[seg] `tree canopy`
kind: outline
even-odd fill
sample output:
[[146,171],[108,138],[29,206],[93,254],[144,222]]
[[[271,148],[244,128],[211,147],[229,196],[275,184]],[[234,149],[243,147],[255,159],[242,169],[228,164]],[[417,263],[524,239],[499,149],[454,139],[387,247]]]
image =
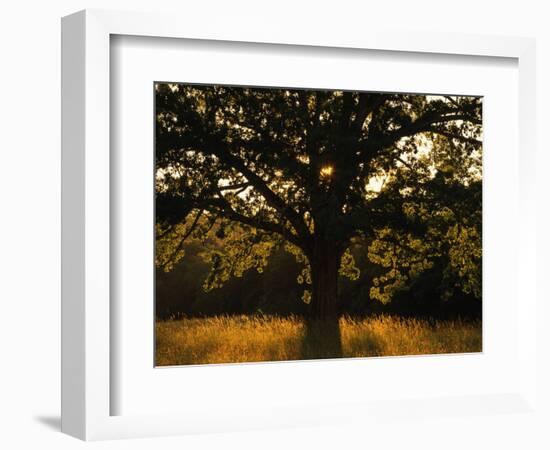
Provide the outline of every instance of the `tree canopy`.
[[[369,259],[385,269],[384,275],[374,278],[369,297],[385,302],[427,270],[441,266],[445,296],[457,290],[481,298],[481,168],[482,100],[478,97],[215,86],[157,83],[155,87],[156,115],[156,188],[157,266],[169,270],[183,257],[185,242],[191,238],[205,243],[204,259],[212,266],[203,288],[213,289],[253,268],[262,273],[274,251],[285,247],[304,267],[297,280],[304,285],[303,301],[311,304],[312,315],[323,317],[337,313],[337,274],[353,279],[360,275],[350,248],[360,244],[367,250]],[[214,239],[219,245],[208,247]]]

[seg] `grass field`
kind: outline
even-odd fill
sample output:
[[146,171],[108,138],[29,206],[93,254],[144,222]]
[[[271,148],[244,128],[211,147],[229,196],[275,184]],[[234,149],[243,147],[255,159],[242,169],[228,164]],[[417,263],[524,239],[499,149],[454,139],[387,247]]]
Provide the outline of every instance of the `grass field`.
[[300,318],[293,317],[287,318],[267,316],[220,316],[208,318],[191,318],[169,321],[157,321],[156,326],[156,366],[292,360],[343,357],[361,357],[480,352],[482,348],[481,322],[444,321],[434,322],[385,316],[357,319],[344,317],[339,320],[339,326],[322,323],[309,323]]

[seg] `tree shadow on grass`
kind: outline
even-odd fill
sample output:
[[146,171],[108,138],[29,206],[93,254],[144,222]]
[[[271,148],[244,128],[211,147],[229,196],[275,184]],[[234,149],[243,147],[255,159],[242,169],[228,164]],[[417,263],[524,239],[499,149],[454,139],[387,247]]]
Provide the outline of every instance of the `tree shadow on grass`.
[[306,319],[304,322],[304,331],[301,352],[301,359],[316,359],[339,358],[343,357],[341,334],[339,326],[339,319],[336,317],[322,320],[316,319]]

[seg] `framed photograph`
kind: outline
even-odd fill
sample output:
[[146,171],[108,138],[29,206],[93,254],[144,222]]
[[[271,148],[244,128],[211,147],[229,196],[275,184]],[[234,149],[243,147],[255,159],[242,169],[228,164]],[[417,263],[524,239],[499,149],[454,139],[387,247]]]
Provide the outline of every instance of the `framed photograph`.
[[155,82],[155,244],[155,365],[159,366],[475,352],[482,351],[482,97],[466,96],[193,84]]
[[425,417],[536,413],[536,330],[534,186],[530,175],[534,169],[535,42],[523,38],[371,31],[328,34],[312,23],[300,31],[215,25],[159,14],[93,11],[66,16],[62,23],[62,209],[62,430],[86,440],[307,425],[361,424],[367,421]]

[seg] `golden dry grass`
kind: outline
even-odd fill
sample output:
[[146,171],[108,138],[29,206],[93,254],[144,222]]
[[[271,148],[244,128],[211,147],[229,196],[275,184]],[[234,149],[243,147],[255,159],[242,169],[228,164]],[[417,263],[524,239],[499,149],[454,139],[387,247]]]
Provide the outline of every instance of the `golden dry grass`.
[[156,326],[156,365],[177,365],[293,360],[334,357],[359,357],[481,352],[482,346],[481,322],[445,321],[428,322],[421,320],[384,316],[356,319],[342,316],[339,321],[339,335],[333,333],[322,323],[308,326],[302,318],[293,317],[253,316],[219,316],[208,318],[189,318],[171,321],[157,321]]

